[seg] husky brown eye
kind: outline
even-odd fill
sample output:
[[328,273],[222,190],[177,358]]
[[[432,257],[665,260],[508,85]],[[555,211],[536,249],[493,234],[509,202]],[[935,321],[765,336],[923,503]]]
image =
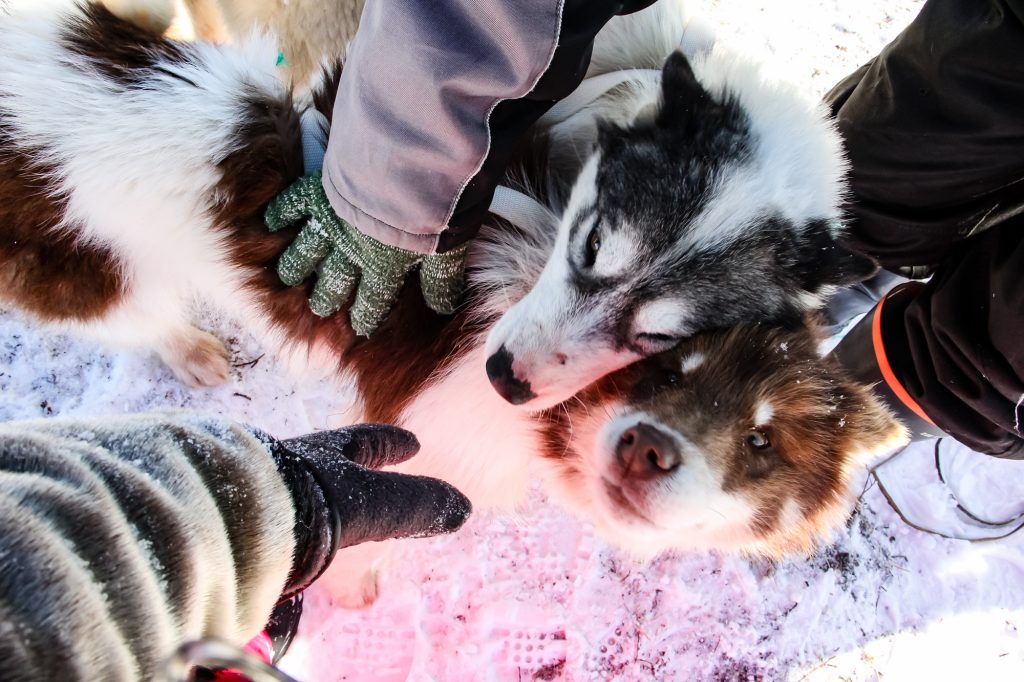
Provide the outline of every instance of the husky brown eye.
[[764,450],[770,447],[771,444],[769,439],[766,434],[758,430],[752,430],[747,433],[745,439],[747,444],[752,448],[758,450]]
[[594,227],[591,231],[587,240],[585,264],[588,268],[592,266],[596,260],[596,256],[601,246],[601,240],[600,233],[597,227]]

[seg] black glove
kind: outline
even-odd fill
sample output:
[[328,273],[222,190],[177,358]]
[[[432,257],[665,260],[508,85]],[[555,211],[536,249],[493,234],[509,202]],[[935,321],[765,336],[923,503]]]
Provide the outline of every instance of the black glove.
[[414,435],[397,427],[382,425],[359,425],[331,431],[319,432],[270,444],[281,475],[292,492],[296,509],[296,549],[295,560],[282,599],[286,599],[307,587],[326,570],[338,549],[365,542],[392,538],[423,537],[451,532],[461,527],[472,509],[469,500],[449,484],[436,479],[374,470],[380,467],[397,464],[410,458],[419,450],[419,444]]

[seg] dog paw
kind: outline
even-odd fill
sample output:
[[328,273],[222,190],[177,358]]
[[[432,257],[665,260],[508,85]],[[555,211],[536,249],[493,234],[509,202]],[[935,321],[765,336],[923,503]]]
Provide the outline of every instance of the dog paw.
[[336,605],[351,609],[363,609],[371,606],[377,601],[379,576],[386,568],[393,544],[389,541],[362,544],[341,549],[336,555],[332,563],[318,580],[318,584],[330,594]]
[[373,605],[378,597],[378,578],[376,570],[368,570],[356,579],[335,584],[329,585],[328,589],[337,605],[350,609],[364,609]]
[[227,382],[230,375],[230,353],[221,341],[212,335],[191,327],[187,332],[177,335],[160,353],[163,360],[182,383],[192,387],[213,387]]

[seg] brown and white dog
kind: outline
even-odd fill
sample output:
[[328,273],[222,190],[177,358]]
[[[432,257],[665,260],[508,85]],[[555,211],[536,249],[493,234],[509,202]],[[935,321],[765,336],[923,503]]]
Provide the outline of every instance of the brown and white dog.
[[[174,43],[117,18],[98,5],[72,5],[57,12],[34,7],[0,15],[0,58],[9,66],[0,73],[0,298],[37,319],[114,342],[156,349],[181,379],[200,386],[226,380],[228,356],[221,342],[190,325],[190,305],[198,298],[241,320],[274,348],[327,357],[358,386],[359,404],[349,420],[397,423],[417,433],[424,448],[404,469],[445,478],[465,492],[478,508],[515,509],[536,479],[552,497],[595,525],[604,536],[641,558],[677,548],[718,548],[773,556],[812,549],[848,516],[854,497],[851,477],[862,458],[888,450],[906,438],[902,428],[871,394],[818,354],[813,322],[802,321],[786,326],[752,323],[700,334],[609,375],[557,407],[535,413],[515,408],[493,391],[484,369],[486,337],[498,319],[533,288],[555,246],[559,185],[533,206],[533,220],[514,226],[495,219],[471,246],[468,301],[454,317],[441,317],[428,310],[412,283],[372,341],[354,337],[343,313],[323,320],[306,307],[310,285],[288,289],[275,275],[276,258],[297,232],[267,233],[261,216],[267,203],[301,173],[299,113],[275,66],[277,47],[267,39],[234,46]],[[316,92],[312,103],[329,118],[340,66]],[[353,589],[349,604],[372,599],[375,585],[371,575]],[[522,171],[537,187],[546,178]]]

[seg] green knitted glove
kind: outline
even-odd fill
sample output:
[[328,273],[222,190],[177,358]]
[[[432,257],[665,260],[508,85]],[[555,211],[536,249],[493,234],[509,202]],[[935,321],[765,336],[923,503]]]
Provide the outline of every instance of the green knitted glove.
[[325,317],[337,312],[359,283],[350,314],[352,328],[358,335],[369,337],[387,316],[395,301],[408,272],[420,264],[420,284],[425,301],[432,310],[442,314],[453,314],[463,291],[464,247],[448,253],[427,255],[390,246],[364,235],[341,219],[333,211],[322,188],[321,173],[316,173],[302,177],[275,198],[268,207],[265,216],[266,226],[273,232],[306,219],[307,223],[279,259],[277,271],[282,281],[289,286],[296,286],[315,271],[319,274],[309,302],[311,310],[317,315]]

